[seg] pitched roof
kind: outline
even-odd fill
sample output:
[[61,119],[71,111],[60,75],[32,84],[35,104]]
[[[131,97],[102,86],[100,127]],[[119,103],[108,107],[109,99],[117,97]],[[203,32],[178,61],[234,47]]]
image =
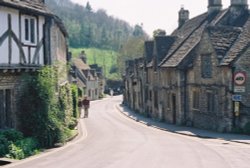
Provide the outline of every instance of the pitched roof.
[[83,60],[79,58],[73,58],[72,61],[75,66],[79,69],[82,70],[86,70],[90,69],[89,65],[83,62]]
[[200,40],[201,33],[202,33],[204,29],[207,24],[207,13],[205,13],[187,21],[181,28],[175,30],[172,34],[172,36],[176,36],[176,40],[173,44],[169,51],[168,55],[165,58],[160,65],[163,67],[173,67],[177,66],[180,62],[193,47],[197,45]]
[[[241,21],[241,24],[227,24],[224,18],[227,18],[231,15],[230,10],[226,9],[226,10],[221,11],[213,17],[210,16],[206,13],[199,16],[186,22],[182,28],[177,30],[171,35],[176,35],[178,38],[172,46],[169,53],[160,65],[163,67],[175,67],[179,65],[184,59],[199,43],[202,35],[204,31],[208,32],[211,42],[218,56],[222,56],[222,61],[221,59],[220,65],[228,65],[238,58],[243,51],[250,46],[250,20],[248,12],[245,12],[248,14],[244,14],[245,19],[245,22]],[[234,23],[235,23],[242,18],[234,19]],[[184,38],[180,38],[182,34]]]
[[14,8],[19,9],[31,11],[31,12],[40,14],[45,15],[53,15],[53,13],[49,10],[48,9],[44,3],[40,0],[0,0],[0,5]]
[[240,28],[229,27],[225,26],[211,26],[213,27],[208,27],[208,32],[210,39],[211,42],[218,56],[220,56],[224,57],[226,54],[226,53],[234,43],[237,39],[241,32],[242,32]]
[[242,28],[242,32],[239,36],[238,38],[227,53],[226,55],[221,62],[221,65],[229,65],[231,63],[240,56],[240,55],[245,49],[249,47],[250,43],[250,16]]

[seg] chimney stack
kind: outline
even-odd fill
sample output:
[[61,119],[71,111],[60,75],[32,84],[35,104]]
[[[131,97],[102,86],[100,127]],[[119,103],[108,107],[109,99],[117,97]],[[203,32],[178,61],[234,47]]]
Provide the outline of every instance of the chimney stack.
[[189,11],[184,9],[184,7],[181,7],[180,11],[179,12],[179,18],[178,22],[179,24],[179,28],[183,26],[186,21],[189,20]]
[[248,0],[231,0],[231,3],[230,8],[232,9],[236,9],[237,10],[238,9],[243,10],[241,9],[245,10],[243,9],[248,9]]
[[213,13],[219,12],[222,8],[222,4],[221,0],[208,0],[208,13],[209,15]]
[[148,62],[152,61],[153,57],[154,41],[150,40],[152,41],[145,41],[144,46],[145,47],[144,50],[145,55],[146,63],[150,63]]

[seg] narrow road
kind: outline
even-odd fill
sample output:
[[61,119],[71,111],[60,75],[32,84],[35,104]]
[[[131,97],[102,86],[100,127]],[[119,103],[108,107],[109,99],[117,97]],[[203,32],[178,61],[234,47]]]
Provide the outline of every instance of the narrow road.
[[[239,144],[216,139],[203,139],[175,134],[155,129],[141,124],[127,118],[120,113],[114,106],[121,102],[121,97],[114,97],[99,101],[91,102],[91,106],[89,118],[85,119],[81,119],[81,123],[83,131],[83,135],[79,138],[59,149],[55,149],[50,152],[15,163],[5,167],[26,168],[249,168],[250,162],[250,145]],[[85,130],[87,130],[87,134],[85,136]]]

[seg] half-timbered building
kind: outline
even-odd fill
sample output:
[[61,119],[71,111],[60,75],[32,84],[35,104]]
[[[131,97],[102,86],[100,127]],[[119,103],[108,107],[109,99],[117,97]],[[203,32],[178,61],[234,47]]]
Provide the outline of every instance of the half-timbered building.
[[[35,71],[46,65],[51,65],[60,62],[60,64],[66,65],[67,61],[67,45],[66,41],[67,33],[60,19],[54,15],[46,8],[44,0],[0,0],[0,79],[0,128],[13,128],[17,127],[17,119],[16,114],[18,110],[16,106],[21,84],[21,75],[25,73],[30,73]],[[58,74],[64,74],[59,80],[59,85],[67,82],[66,68],[58,68]]]

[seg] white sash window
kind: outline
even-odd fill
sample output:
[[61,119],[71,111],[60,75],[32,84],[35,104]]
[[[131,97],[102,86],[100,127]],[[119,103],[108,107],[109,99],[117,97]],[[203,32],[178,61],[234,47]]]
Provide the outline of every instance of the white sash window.
[[24,16],[22,20],[22,40],[24,44],[29,45],[36,45],[37,43],[37,26],[36,22],[37,22],[35,17],[28,16]]

